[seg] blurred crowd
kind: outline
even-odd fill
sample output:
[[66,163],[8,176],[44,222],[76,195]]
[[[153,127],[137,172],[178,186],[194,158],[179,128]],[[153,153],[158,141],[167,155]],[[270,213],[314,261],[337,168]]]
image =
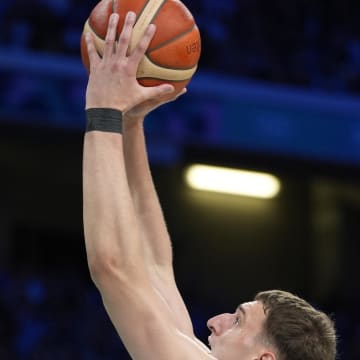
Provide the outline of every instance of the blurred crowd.
[[[341,91],[358,92],[360,88],[360,29],[358,25],[358,18],[360,14],[360,2],[353,0],[321,0],[317,1],[299,0],[275,0],[270,2],[266,0],[183,0],[193,13],[202,33],[203,49],[201,68],[237,76],[248,77],[272,82],[293,84],[330,91]],[[2,0],[0,6],[0,20],[3,28],[0,34],[0,46],[79,56],[79,40],[83,25],[96,1],[72,0],[33,0],[30,7],[27,0]]]
[[75,272],[47,274],[43,272],[39,274],[32,269],[26,269],[27,274],[18,272],[14,273],[4,272],[0,273],[0,312],[1,316],[0,329],[0,358],[6,360],[66,360],[74,359],[81,360],[108,360],[116,358],[128,359],[127,355],[112,326],[106,315],[99,295],[95,287],[89,285],[88,281]]

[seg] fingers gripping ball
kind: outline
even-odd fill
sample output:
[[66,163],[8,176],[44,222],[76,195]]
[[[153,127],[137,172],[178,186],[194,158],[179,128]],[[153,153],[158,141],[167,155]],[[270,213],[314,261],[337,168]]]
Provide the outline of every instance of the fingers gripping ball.
[[118,36],[121,32],[127,11],[134,11],[138,16],[134,27],[129,49],[130,52],[135,48],[149,24],[152,23],[156,25],[156,32],[143,59],[138,67],[137,76],[139,83],[145,86],[155,86],[164,83],[169,83],[173,85],[177,94],[189,83],[197,68],[201,50],[201,43],[200,34],[192,15],[182,2],[178,0],[102,0],[95,6],[85,24],[83,33],[81,37],[81,54],[83,63],[89,73],[89,60],[84,36],[86,32],[91,32],[95,41],[96,50],[102,55],[110,15],[115,11],[120,15],[117,31]]

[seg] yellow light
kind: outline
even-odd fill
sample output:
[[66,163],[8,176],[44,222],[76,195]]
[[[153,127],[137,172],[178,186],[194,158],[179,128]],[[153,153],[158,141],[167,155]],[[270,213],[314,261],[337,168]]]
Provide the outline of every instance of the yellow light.
[[281,185],[279,179],[272,175],[264,173],[240,170],[221,167],[202,165],[196,164],[190,166],[185,173],[185,178],[188,185],[192,188],[199,190],[238,195],[260,198],[267,199],[273,198],[279,193]]

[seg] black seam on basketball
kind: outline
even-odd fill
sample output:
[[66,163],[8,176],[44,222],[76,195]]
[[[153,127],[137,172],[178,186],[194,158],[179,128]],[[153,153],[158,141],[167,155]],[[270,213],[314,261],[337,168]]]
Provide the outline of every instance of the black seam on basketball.
[[[104,38],[99,35],[94,29],[91,25],[90,21],[90,17],[88,20],[88,23],[89,27],[94,34],[100,39],[104,41],[106,40],[106,34]],[[112,0],[112,13],[116,12],[115,11],[115,1],[117,0]],[[120,35],[116,34],[116,40],[118,40],[118,36]],[[108,20],[109,22],[109,19]]]
[[192,78],[191,77],[186,79],[178,80],[172,80],[166,79],[155,77],[138,77],[137,80],[157,80],[169,83],[178,83],[188,81]]
[[164,0],[155,13],[153,17],[150,22],[150,24],[152,23],[154,19],[155,19],[162,8],[167,1],[168,0]]
[[159,49],[164,46],[165,46],[170,43],[177,40],[183,36],[189,33],[194,29],[196,25],[194,24],[192,27],[173,37],[172,38],[165,41],[152,48],[148,49],[147,54],[151,53],[151,52]]
[[[105,39],[104,39],[100,36],[99,35],[91,26],[90,24],[90,20],[88,20],[88,24],[90,29],[94,34],[94,35],[100,39],[100,40],[105,41]],[[96,51],[100,58],[102,58],[102,55],[98,49],[96,49]]]
[[103,38],[95,31],[91,25],[90,20],[89,18],[88,23],[89,27],[92,32],[100,39],[104,41],[105,41],[105,38]]
[[135,24],[133,25],[135,26],[140,18],[142,14],[147,6],[150,0],[147,0],[144,4],[143,6],[137,15]]
[[146,53],[146,59],[147,57],[148,61],[155,65],[165,69],[176,70],[184,70],[184,71],[193,69],[196,65],[197,67],[197,63],[189,67],[180,67],[168,66],[161,64],[158,63],[149,58]]
[[[117,0],[112,0],[112,13],[115,13],[115,8],[116,8],[115,4]],[[117,29],[116,31],[115,38],[116,43],[119,39],[119,35],[120,36],[117,32]]]

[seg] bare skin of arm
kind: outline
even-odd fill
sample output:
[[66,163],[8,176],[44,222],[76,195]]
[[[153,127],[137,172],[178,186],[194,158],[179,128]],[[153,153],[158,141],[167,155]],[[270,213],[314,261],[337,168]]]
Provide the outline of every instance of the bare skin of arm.
[[[141,233],[141,238],[144,244],[145,257],[149,275],[154,286],[159,292],[166,302],[168,311],[170,311],[181,331],[194,338],[193,329],[190,317],[178,289],[174,278],[172,248],[170,238],[167,229],[162,211],[153,182],[147,155],[143,124],[145,116],[154,109],[165,103],[160,99],[156,98],[138,105],[127,113],[124,119],[124,138],[123,136],[126,171],[132,198]],[[180,94],[169,101],[172,101],[187,91],[185,90]]]
[[[155,252],[152,245],[144,249],[144,229],[148,227],[147,220],[139,220],[138,214],[142,207],[136,204],[135,192],[130,190],[128,179],[132,179],[126,172],[126,162],[123,150],[126,146],[122,134],[97,131],[86,132],[84,143],[83,168],[84,214],[84,231],[89,268],[93,280],[100,292],[106,309],[125,346],[134,360],[199,359],[212,359],[211,355],[193,339],[186,326],[180,324],[176,315],[170,311],[164,311],[164,305],[169,306],[168,296],[155,286],[150,268],[169,268],[171,261],[171,249],[169,241],[165,242],[159,240],[163,247]],[[131,33],[135,20],[134,14],[129,14],[117,44],[115,38],[118,16],[112,14],[102,60],[98,55],[91,36],[87,36],[87,43],[90,62],[90,74],[86,97],[86,108],[110,108],[119,110],[125,114],[136,106],[149,100],[170,93],[173,87],[165,85],[154,88],[145,88],[139,85],[136,80],[137,67],[155,31],[153,26],[149,27],[133,53],[127,54]],[[163,234],[164,230],[161,219],[160,225],[156,225],[154,234]],[[159,241],[150,242],[155,245]],[[153,273],[162,273],[157,270]]]

